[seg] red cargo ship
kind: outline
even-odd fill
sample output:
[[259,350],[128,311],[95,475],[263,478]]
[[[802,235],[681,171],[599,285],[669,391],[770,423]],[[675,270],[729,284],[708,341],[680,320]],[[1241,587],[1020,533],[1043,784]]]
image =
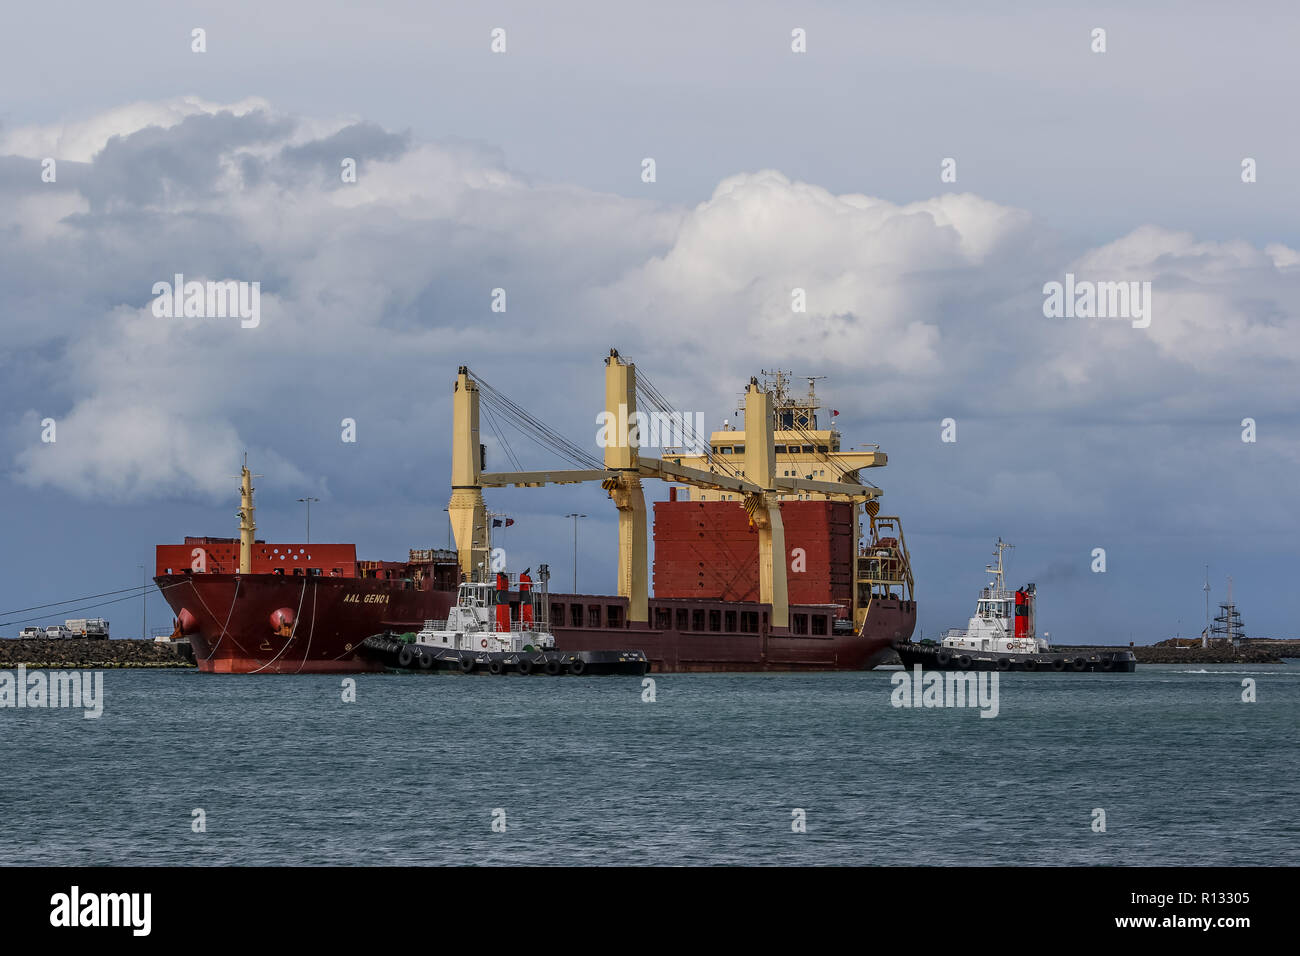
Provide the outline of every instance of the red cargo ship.
[[[715,473],[744,460],[745,432],[729,428],[712,434],[708,447],[664,455],[668,475],[693,484],[670,489],[670,500],[654,505],[654,597],[550,594],[550,619],[558,651],[587,651],[632,648],[644,651],[655,671],[851,670],[872,667],[895,643],[911,637],[916,611],[909,560],[897,518],[879,516],[874,487],[865,500],[829,500],[862,468],[883,465],[886,457],[878,450],[841,452],[837,429],[817,430],[815,394],[792,400],[781,373],[766,390],[775,407],[774,446],[777,475],[770,504],[783,524],[788,586],[787,625],[775,624],[774,603],[762,601],[761,512],[721,481],[713,488],[693,467],[698,460]],[[453,550],[412,550],[405,562],[357,561],[354,544],[269,544],[254,537],[251,474],[243,468],[240,539],[197,537],[157,548],[157,585],[176,614],[176,635],[190,638],[200,671],[220,673],[312,673],[381,670],[383,665],[356,652],[362,640],[375,633],[417,631],[429,620],[445,619],[471,562]],[[484,485],[533,482],[538,473],[479,474]],[[470,539],[467,556],[487,557],[491,543]],[[463,368],[460,384],[473,388]]]

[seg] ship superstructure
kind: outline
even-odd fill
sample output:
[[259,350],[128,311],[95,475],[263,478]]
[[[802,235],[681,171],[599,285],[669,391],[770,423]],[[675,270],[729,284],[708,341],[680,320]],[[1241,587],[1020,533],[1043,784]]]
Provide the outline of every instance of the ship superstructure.
[[[875,444],[844,451],[834,409],[828,427],[821,427],[815,376],[807,376],[806,396],[791,391],[791,372],[763,370],[760,388],[770,397],[773,415],[772,445],[774,478],[802,483],[776,492],[775,498],[786,521],[786,545],[790,554],[787,590],[792,602],[834,605],[845,609],[840,621],[860,631],[874,604],[914,605],[914,582],[899,517],[879,515],[879,489],[863,480],[862,470],[887,466],[888,456]],[[749,562],[751,528],[730,508],[716,503],[743,501],[743,495],[723,488],[690,485],[670,489],[670,502],[655,504],[656,594],[669,597],[694,597],[706,593],[723,599],[756,599],[755,578],[743,570]],[[700,471],[745,476],[747,431],[728,422],[710,434],[707,449],[699,452],[666,450],[664,459]],[[839,485],[839,491],[823,490],[817,483]],[[660,563],[660,552],[678,559]],[[844,486],[856,486],[856,492],[844,493]]]
[[496,582],[468,581],[460,583],[457,600],[446,619],[426,621],[423,628],[415,635],[414,643],[439,649],[495,653],[545,650],[554,647],[554,638],[550,631],[548,582],[549,574],[543,565],[537,591],[527,572],[517,575],[500,572]]
[[1012,592],[1005,584],[1004,553],[1014,547],[998,538],[995,548],[995,562],[984,569],[994,578],[980,592],[975,613],[970,619],[966,629],[950,629],[941,640],[942,647],[957,650],[989,651],[999,653],[1045,653],[1051,650],[1045,637],[1036,635],[1036,586],[1032,583]]

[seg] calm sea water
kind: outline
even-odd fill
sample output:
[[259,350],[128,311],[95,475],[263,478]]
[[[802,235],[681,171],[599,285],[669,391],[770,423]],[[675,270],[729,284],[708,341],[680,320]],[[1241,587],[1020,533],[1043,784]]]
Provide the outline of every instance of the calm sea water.
[[[188,672],[105,672],[104,717],[85,721],[78,711],[0,710],[0,863],[12,864],[873,864],[1300,864],[1295,782],[1300,779],[1300,662],[1288,665],[1144,666],[1134,675],[1000,675],[1000,716],[980,719],[976,710],[896,709],[890,705],[891,672],[803,675],[656,675],[657,702],[643,703],[640,679],[359,675],[356,703],[342,702],[340,677],[217,677]],[[1241,703],[1241,681],[1257,681],[1258,703]],[[807,811],[807,833],[791,832],[792,808]],[[1106,833],[1092,832],[1094,807],[1106,811]],[[206,811],[206,833],[190,829],[195,808]],[[496,808],[505,810],[506,833],[490,829]]]

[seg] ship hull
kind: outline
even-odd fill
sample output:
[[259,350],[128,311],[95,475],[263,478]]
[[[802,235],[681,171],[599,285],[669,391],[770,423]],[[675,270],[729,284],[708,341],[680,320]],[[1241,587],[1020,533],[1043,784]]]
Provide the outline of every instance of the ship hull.
[[[194,621],[188,632],[199,671],[214,673],[253,674],[346,673],[384,670],[383,665],[355,653],[362,639],[376,632],[418,630],[426,619],[445,618],[455,598],[454,592],[413,590],[403,581],[362,578],[290,577],[274,575],[162,575],[154,579],[177,617]],[[276,633],[271,616],[284,607],[294,614],[288,635]]]
[[1013,671],[1047,673],[1076,673],[1089,672],[1130,673],[1136,671],[1136,658],[1129,650],[1052,653],[1012,653],[946,649],[936,645],[908,643],[898,643],[895,648],[904,666],[908,668],[919,665],[925,670],[952,671]]
[[[197,575],[162,575],[154,579],[178,618],[191,623],[187,631],[200,672],[248,674],[349,673],[385,670],[383,663],[358,652],[365,638],[384,632],[418,631],[426,620],[444,620],[456,596],[450,591],[409,589],[403,582],[378,579],[205,574]],[[824,617],[825,634],[794,634],[786,630],[761,628],[755,633],[729,633],[729,622],[747,613],[767,621],[768,605],[734,602],[651,601],[652,619],[665,613],[676,623],[681,612],[700,613],[701,627],[613,625],[611,619],[626,620],[626,599],[611,596],[551,595],[552,608],[599,611],[594,626],[552,626],[556,651],[577,652],[631,649],[644,652],[654,672],[730,672],[859,670],[873,668],[898,641],[908,641],[915,624],[915,602],[879,600],[873,604],[861,633],[840,633],[833,627],[833,609],[791,607],[792,616]],[[292,611],[293,624],[287,635],[276,632],[271,616],[284,607]],[[715,612],[719,627],[709,631]]]
[[[624,646],[644,651],[654,672],[729,672],[862,670],[872,668],[888,655],[896,641],[907,640],[914,630],[916,613],[914,601],[876,602],[869,613],[861,633],[835,633],[832,626],[826,636],[797,635],[774,630],[769,633],[741,634],[670,628],[659,629],[643,628],[610,629],[553,627],[557,650],[582,651]],[[766,605],[735,604],[730,606],[766,609]],[[792,614],[800,610],[794,605]]]

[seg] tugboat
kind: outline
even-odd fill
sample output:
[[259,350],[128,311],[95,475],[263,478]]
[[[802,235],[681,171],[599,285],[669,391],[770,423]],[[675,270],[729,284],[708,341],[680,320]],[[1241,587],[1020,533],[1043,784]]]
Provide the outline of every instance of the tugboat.
[[476,580],[460,583],[456,600],[445,621],[428,620],[418,633],[395,634],[390,631],[368,637],[360,644],[361,653],[391,668],[402,670],[448,670],[464,674],[483,673],[498,676],[509,673],[524,675],[644,675],[649,668],[649,659],[640,650],[555,651],[549,620],[548,584],[550,575],[547,564],[539,567],[540,590],[536,590],[528,569],[518,575],[497,571],[495,582]]
[[1086,671],[1133,672],[1136,668],[1136,657],[1128,650],[1061,653],[1052,651],[1045,634],[1040,638],[1036,633],[1036,586],[1031,583],[1013,592],[1006,588],[1003,555],[1011,546],[999,538],[996,545],[996,565],[985,566],[994,579],[980,592],[976,610],[966,629],[951,628],[940,641],[900,642],[894,645],[905,667],[920,664],[924,669],[937,670],[1082,672]]

